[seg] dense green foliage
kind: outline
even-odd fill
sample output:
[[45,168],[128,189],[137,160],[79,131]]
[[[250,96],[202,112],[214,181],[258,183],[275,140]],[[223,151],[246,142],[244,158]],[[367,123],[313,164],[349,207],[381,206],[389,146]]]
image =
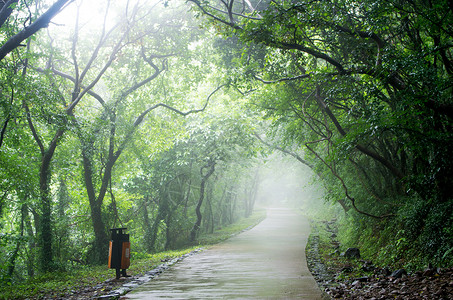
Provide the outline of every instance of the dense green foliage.
[[[453,55],[453,8],[450,1],[354,1],[346,0],[324,1],[222,1],[218,3],[192,0],[196,7],[229,43],[230,52],[243,53],[240,63],[231,65],[231,76],[244,88],[260,88],[251,98],[253,104],[261,108],[272,123],[272,128],[268,135],[274,137],[273,146],[297,156],[316,171],[329,193],[328,198],[341,204],[347,214],[342,218],[343,242],[363,246],[371,256],[382,255],[384,261],[411,260],[418,265],[429,261],[440,265],[451,265],[453,256],[453,199],[452,194],[453,164],[450,157],[453,152],[453,102],[452,93]],[[232,54],[224,51],[227,60]]]
[[[153,253],[199,243],[200,235],[213,233],[252,213],[257,198],[277,198],[300,207],[302,198],[311,198],[304,203],[321,210],[316,197],[301,193],[307,179],[292,182],[283,175],[266,182],[266,155],[278,150],[293,159],[292,168],[280,163],[280,172],[289,173],[302,163],[313,170],[316,180],[325,188],[325,199],[338,206],[341,225],[339,234],[344,246],[360,246],[365,254],[377,258],[383,263],[418,266],[429,261],[441,265],[453,264],[453,161],[453,121],[452,77],[453,71],[453,10],[449,1],[366,0],[298,1],[188,1],[106,1],[95,5],[66,1],[14,1],[0,13],[0,251],[0,284],[17,283],[56,270],[64,271],[80,265],[105,264],[110,227],[128,227],[135,253]],[[284,194],[258,188],[297,185],[293,192]],[[41,32],[60,9],[62,15]]]
[[[52,25],[27,40],[27,46],[17,48],[0,61],[0,120],[1,124],[0,165],[0,251],[5,254],[0,258],[0,285],[18,284],[49,272],[75,270],[81,266],[107,263],[109,228],[128,227],[134,253],[151,253],[198,244],[199,235],[213,232],[252,214],[254,202],[258,144],[252,135],[254,115],[252,111],[245,113],[240,102],[242,95],[229,87],[221,68],[205,67],[217,64],[218,59],[213,47],[213,36],[200,28],[186,6],[179,3],[160,3],[130,1],[106,2],[98,6],[87,3],[71,3],[54,22],[62,26]],[[8,37],[21,29],[22,23],[35,21],[48,2],[35,0],[36,14],[27,14],[31,9],[20,0],[20,6],[12,6],[11,15],[2,27],[2,41],[6,44]]]

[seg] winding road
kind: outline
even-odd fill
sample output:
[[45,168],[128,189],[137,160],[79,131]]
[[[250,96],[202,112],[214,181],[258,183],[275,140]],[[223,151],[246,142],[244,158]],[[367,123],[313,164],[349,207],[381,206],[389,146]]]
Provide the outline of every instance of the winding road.
[[224,242],[214,246],[196,255],[191,256],[176,264],[156,278],[136,288],[121,299],[268,299],[322,299],[321,292],[308,269],[304,250],[310,230],[309,224],[306,218],[290,209],[282,208],[270,208],[267,212],[267,218],[251,230],[242,233]]

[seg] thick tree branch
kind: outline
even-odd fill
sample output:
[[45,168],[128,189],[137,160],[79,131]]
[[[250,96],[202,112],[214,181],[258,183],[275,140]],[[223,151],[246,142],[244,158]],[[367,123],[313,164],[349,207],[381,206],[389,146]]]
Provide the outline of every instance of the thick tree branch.
[[144,85],[155,79],[160,74],[164,71],[166,70],[166,63],[167,63],[165,59],[162,62],[162,66],[160,69],[152,60],[153,58],[166,58],[174,55],[175,54],[161,55],[153,55],[149,57],[146,56],[144,48],[142,46],[141,52],[142,58],[154,69],[154,73],[145,79],[135,84],[128,89],[122,93],[121,99],[125,98],[126,97],[130,94],[138,89]]
[[[74,83],[76,82],[76,79],[70,75],[60,71],[53,68],[49,69],[56,75],[69,80]],[[105,105],[105,102],[101,96],[92,90],[88,90],[87,93],[88,94],[93,97],[103,106]],[[47,69],[40,68],[38,67],[33,69],[41,73],[46,73]],[[84,90],[86,90],[86,87],[82,85],[79,87]]]
[[329,168],[331,172],[341,183],[346,197],[350,200],[353,207],[358,213],[374,218],[380,219],[394,216],[393,214],[389,214],[378,216],[371,214],[370,214],[359,209],[357,207],[355,203],[355,198],[352,197],[349,193],[349,191],[344,181],[337,173],[333,168],[333,167],[320,157],[318,153],[311,148],[307,142],[305,146],[321,161]]
[[0,4],[0,27],[2,26],[11,14],[13,10],[11,7],[14,4],[18,2],[18,0],[9,0],[7,1],[2,1]]
[[72,102],[68,107],[66,111],[69,115],[73,110],[83,97],[89,91],[94,87],[104,74],[111,65],[115,59],[117,54],[123,46],[123,41],[127,34],[125,32],[123,35],[116,44],[113,49],[108,60],[103,67],[94,80],[83,90],[80,93]]
[[9,53],[19,46],[26,39],[34,34],[41,29],[47,27],[51,19],[62,10],[63,6],[73,1],[74,0],[58,0],[44,13],[34,22],[29,26],[25,28],[18,33],[12,37],[5,43],[0,47],[0,61]]
[[134,127],[138,126],[143,120],[146,115],[151,111],[159,107],[163,107],[183,116],[186,116],[190,114],[201,112],[205,110],[209,102],[211,97],[219,90],[227,84],[223,84],[219,86],[213,91],[210,94],[207,98],[205,103],[203,107],[199,109],[196,109],[190,110],[186,112],[181,111],[173,107],[163,103],[159,103],[152,106],[146,110],[138,117],[134,123]]
[[38,145],[39,148],[42,156],[43,154],[44,156],[45,150],[44,146],[37,132],[31,117],[31,114],[28,106],[24,100],[22,105],[25,110],[26,114],[26,118],[30,129],[34,138],[34,139]]
[[204,14],[219,22],[224,24],[235,29],[242,29],[241,27],[231,22],[226,21],[207,11],[200,2],[199,0],[188,0],[189,2],[193,2],[203,13]]
[[[376,152],[373,151],[360,144],[356,144],[355,147],[356,149],[370,157],[379,162],[389,170],[400,180],[404,178],[404,174],[398,169],[389,161]],[[340,124],[335,116],[329,108],[320,94],[320,90],[318,86],[315,97],[319,104],[324,110],[334,124],[338,131],[342,136],[346,136],[346,132]]]
[[324,53],[308,47],[295,43],[289,43],[276,41],[272,41],[267,44],[272,45],[282,49],[291,49],[298,50],[302,52],[306,53],[320,59],[324,60],[336,68],[340,74],[344,74],[345,70],[342,64],[328,55]]
[[[6,118],[3,124],[0,134],[0,148],[1,148],[3,144],[4,138],[8,124],[12,116],[11,115],[11,107],[7,113]],[[14,99],[14,89],[11,89],[11,93],[9,106],[12,107],[12,106]]]
[[2,127],[0,134],[0,148],[2,147],[4,139],[4,137],[8,124],[10,120],[10,115],[8,115],[5,120]]
[[342,32],[347,33],[350,35],[354,36],[358,36],[362,38],[369,38],[373,40],[376,44],[378,49],[376,57],[376,65],[381,65],[381,52],[385,45],[385,43],[377,34],[373,32],[361,31],[354,31],[346,27],[338,25],[334,24],[336,25],[332,25],[333,27]]
[[106,24],[107,24],[106,20],[110,3],[108,0],[107,4],[106,13],[105,11],[103,26],[99,41],[89,60],[86,65],[80,76],[80,83],[82,83],[87,73],[91,67],[93,63],[98,56],[100,50],[105,43],[109,37],[114,31],[116,29],[120,26],[119,22],[115,25],[106,33],[105,34],[106,28]]
[[[259,17],[248,16],[246,15],[234,12],[232,12],[232,15],[241,17],[242,18],[254,20],[260,20],[263,18]],[[206,6],[209,7],[211,9],[227,15],[229,13],[226,11],[224,11],[220,9],[210,5]],[[259,16],[259,14],[257,15]]]
[[72,101],[79,94],[80,88],[80,84],[81,82],[79,76],[79,69],[78,62],[76,54],[76,47],[78,42],[79,32],[79,7],[77,7],[76,20],[73,37],[72,42],[71,52],[71,56],[73,61],[75,77],[74,84],[73,93],[73,97]]
[[299,75],[292,77],[286,77],[282,78],[272,81],[268,81],[261,78],[255,75],[254,74],[254,78],[261,82],[265,84],[272,84],[281,82],[290,81],[301,79],[309,78],[310,76],[310,74],[301,74],[303,75]]
[[310,169],[314,170],[314,166],[310,163],[302,158],[298,155],[297,154],[287,150],[275,145],[273,145],[263,140],[257,133],[253,133],[253,134],[260,142],[269,147],[277,150],[293,157],[303,164],[310,168]]

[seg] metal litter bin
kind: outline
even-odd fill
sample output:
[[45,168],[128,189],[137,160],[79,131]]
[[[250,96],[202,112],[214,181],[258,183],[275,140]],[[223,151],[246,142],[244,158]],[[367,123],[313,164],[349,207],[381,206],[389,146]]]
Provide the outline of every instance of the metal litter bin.
[[122,276],[127,277],[126,270],[130,265],[130,249],[129,234],[122,232],[128,229],[126,228],[114,228],[110,229],[111,233],[111,240],[109,243],[109,254],[108,267],[116,270],[116,279],[118,279]]

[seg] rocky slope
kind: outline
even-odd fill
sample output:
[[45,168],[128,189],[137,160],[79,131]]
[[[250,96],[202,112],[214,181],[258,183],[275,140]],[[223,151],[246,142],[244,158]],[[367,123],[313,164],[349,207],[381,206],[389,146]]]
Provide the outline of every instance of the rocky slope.
[[394,270],[393,272],[388,269],[375,267],[371,261],[366,261],[359,258],[352,258],[348,259],[338,252],[339,245],[336,239],[335,221],[323,223],[330,237],[330,243],[326,245],[326,241],[320,241],[319,234],[315,229],[310,238],[307,254],[308,265],[326,299],[368,299],[372,300],[383,299],[431,299],[442,300],[453,299],[453,268],[447,268],[443,269],[430,266],[424,270],[409,274],[404,270]]

